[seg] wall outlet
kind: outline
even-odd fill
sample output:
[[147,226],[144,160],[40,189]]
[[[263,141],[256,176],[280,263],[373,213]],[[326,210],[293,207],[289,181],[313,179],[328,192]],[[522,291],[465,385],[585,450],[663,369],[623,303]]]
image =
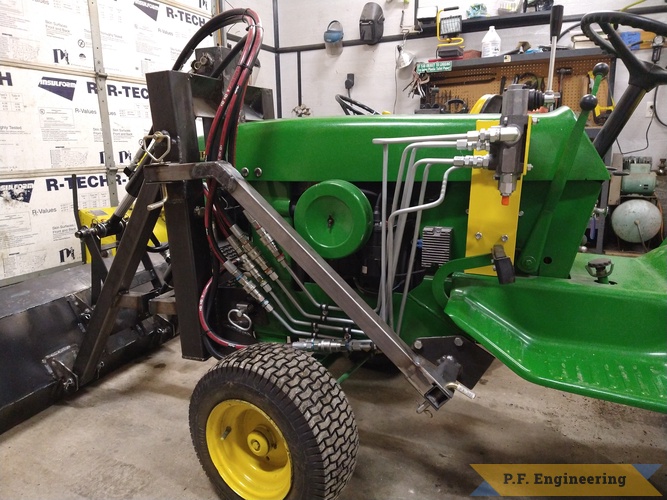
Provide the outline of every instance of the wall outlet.
[[345,87],[348,91],[349,90],[354,86],[354,74],[352,73],[348,73],[345,82]]
[[654,109],[653,102],[650,102],[646,104],[646,111],[645,115],[648,119],[649,118],[653,117],[654,113]]

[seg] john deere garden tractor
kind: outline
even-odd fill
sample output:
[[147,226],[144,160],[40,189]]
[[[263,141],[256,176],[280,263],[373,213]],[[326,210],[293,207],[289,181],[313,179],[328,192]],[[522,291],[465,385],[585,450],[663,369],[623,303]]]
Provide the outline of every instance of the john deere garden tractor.
[[[667,81],[667,70],[635,58],[612,26],[618,24],[667,36],[666,24],[627,13],[603,12],[584,15],[580,27],[598,46],[620,59],[630,70],[629,87],[593,142],[584,131],[588,116],[597,104],[595,94],[583,97],[579,116],[565,106],[542,114],[531,112],[554,103],[554,94],[511,84],[503,94],[501,113],[398,116],[358,116],[273,120],[238,124],[247,82],[261,44],[260,18],[249,9],[232,9],[214,18],[201,28],[176,63],[177,70],[206,36],[233,23],[246,23],[247,36],[207,74],[167,71],[146,75],[154,126],[149,139],[134,161],[127,196],[110,221],[78,232],[93,250],[100,236],[122,232],[117,255],[90,305],[85,336],[70,370],[79,386],[95,378],[104,346],[113,333],[120,313],[133,308],[156,328],[169,324],[179,332],[183,357],[201,360],[214,356],[221,360],[198,382],[189,405],[191,434],[200,462],[222,498],[267,499],[335,499],[353,474],[359,440],[352,410],[338,383],[323,365],[330,353],[347,353],[360,363],[381,355],[398,368],[423,400],[417,411],[440,409],[457,394],[474,399],[474,386],[495,358],[522,377],[543,386],[660,412],[667,412],[667,244],[638,257],[609,257],[580,253],[581,240],[609,172],[601,158],[608,151],[644,94]],[[167,222],[169,265],[148,291],[134,292],[131,285],[162,207]],[[205,131],[205,158],[200,158],[197,120]],[[598,84],[609,69],[599,64],[594,71]],[[216,57],[200,57],[198,69],[207,66]],[[129,222],[122,218],[131,204],[135,206]],[[223,81],[221,68],[234,69]]]

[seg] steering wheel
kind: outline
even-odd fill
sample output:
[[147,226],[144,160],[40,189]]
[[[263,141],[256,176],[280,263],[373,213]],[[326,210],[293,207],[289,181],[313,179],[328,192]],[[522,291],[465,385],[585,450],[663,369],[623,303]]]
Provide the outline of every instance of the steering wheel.
[[[655,33],[657,35],[667,36],[667,24],[630,13],[611,11],[603,11],[585,14],[581,21],[581,29],[587,37],[602,49],[621,59],[628,69],[630,76],[629,83],[639,87],[648,92],[659,85],[667,84],[667,71],[656,64],[638,59],[630,49],[623,41],[611,24],[616,24]],[[608,37],[608,41],[604,40],[597,32],[590,27],[594,24],[598,24],[600,28]]]
[[336,102],[337,101],[347,116],[348,115],[352,114],[357,115],[380,115],[381,113],[361,103],[343,95],[335,95]]

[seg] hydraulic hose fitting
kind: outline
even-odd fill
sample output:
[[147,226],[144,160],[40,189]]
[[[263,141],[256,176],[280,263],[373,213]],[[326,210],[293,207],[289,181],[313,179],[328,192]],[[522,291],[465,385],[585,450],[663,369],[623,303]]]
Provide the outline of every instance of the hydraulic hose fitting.
[[249,254],[241,254],[241,260],[245,269],[249,272],[252,277],[259,285],[265,292],[269,293],[272,289],[269,283],[265,279],[261,272],[257,268],[248,255]]
[[477,131],[468,131],[466,135],[466,139],[460,139],[456,141],[456,146],[458,150],[470,150],[474,149],[480,151],[485,151],[489,149],[490,144],[503,141],[508,144],[512,144],[520,139],[522,133],[520,129],[514,125],[504,126],[496,125],[488,128]]
[[277,274],[266,261],[257,248],[249,244],[251,249],[248,253],[248,255],[262,270],[272,281],[276,281],[278,278]]
[[112,215],[109,220],[98,223],[89,228],[84,226],[75,232],[75,237],[79,239],[84,239],[90,236],[95,236],[101,239],[102,238],[119,234],[125,229],[127,222],[125,219],[118,218]]
[[227,236],[227,241],[236,253],[240,256],[245,253],[244,252],[244,251],[236,237],[232,235]]
[[453,165],[462,167],[483,168],[488,168],[490,160],[490,156],[488,155],[483,155],[475,156],[471,155],[461,156],[455,156],[453,159]]
[[248,238],[247,236],[243,231],[237,224],[233,224],[230,228],[231,231],[234,236],[238,239],[239,243],[245,247],[246,242],[247,244]]
[[251,216],[247,211],[244,211],[244,214],[257,233],[260,238],[262,242],[275,258],[279,260],[284,260],[284,256],[271,236],[259,223],[256,219]]
[[295,349],[311,352],[326,353],[349,352],[368,352],[374,349],[374,343],[370,340],[352,340],[348,341],[325,339],[311,339],[307,340],[292,342],[291,346]]
[[239,242],[239,240],[235,235],[230,235],[227,240],[238,255],[241,256],[246,255],[259,266],[262,271],[273,281],[277,281],[279,277],[263,257],[257,248],[252,245],[244,235],[242,237],[243,244]]
[[246,293],[252,297],[256,301],[268,312],[271,313],[274,309],[268,300],[263,296],[254,283],[244,276],[244,274],[231,262],[227,260],[223,265],[226,269],[232,275],[236,282],[240,284]]
[[248,237],[241,229],[238,225],[234,224],[230,228],[233,234],[237,239],[242,248],[242,253],[246,253],[252,256],[258,253],[250,241]]

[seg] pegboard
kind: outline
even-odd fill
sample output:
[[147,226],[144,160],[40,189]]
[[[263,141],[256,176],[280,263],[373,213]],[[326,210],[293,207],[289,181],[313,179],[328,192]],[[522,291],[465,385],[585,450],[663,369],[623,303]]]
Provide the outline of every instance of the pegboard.
[[[432,105],[437,104],[443,107],[449,99],[462,99],[470,109],[479,98],[486,94],[498,94],[509,85],[514,82],[531,84],[544,91],[548,82],[549,56],[547,52],[544,59],[526,61],[517,56],[514,61],[510,56],[506,56],[507,62],[485,65],[482,59],[463,61],[467,65],[458,67],[455,61],[451,71],[430,74],[430,80],[425,86],[438,88],[437,92],[433,92],[430,97],[424,98]],[[608,82],[613,76],[614,57],[602,54],[579,56],[572,53],[577,51],[565,51],[569,54],[565,56],[557,54],[554,79],[554,91],[562,91],[561,102],[577,113],[581,111],[579,104],[581,97],[590,92],[591,79],[588,74],[598,62],[607,63],[611,69],[610,74],[602,81],[598,93],[598,103],[603,107],[609,105],[610,99]],[[562,83],[558,73],[558,69],[571,69],[573,73],[563,76]],[[588,125],[594,126],[602,123],[595,123],[592,115]],[[461,106],[452,106],[451,112],[458,112]]]

